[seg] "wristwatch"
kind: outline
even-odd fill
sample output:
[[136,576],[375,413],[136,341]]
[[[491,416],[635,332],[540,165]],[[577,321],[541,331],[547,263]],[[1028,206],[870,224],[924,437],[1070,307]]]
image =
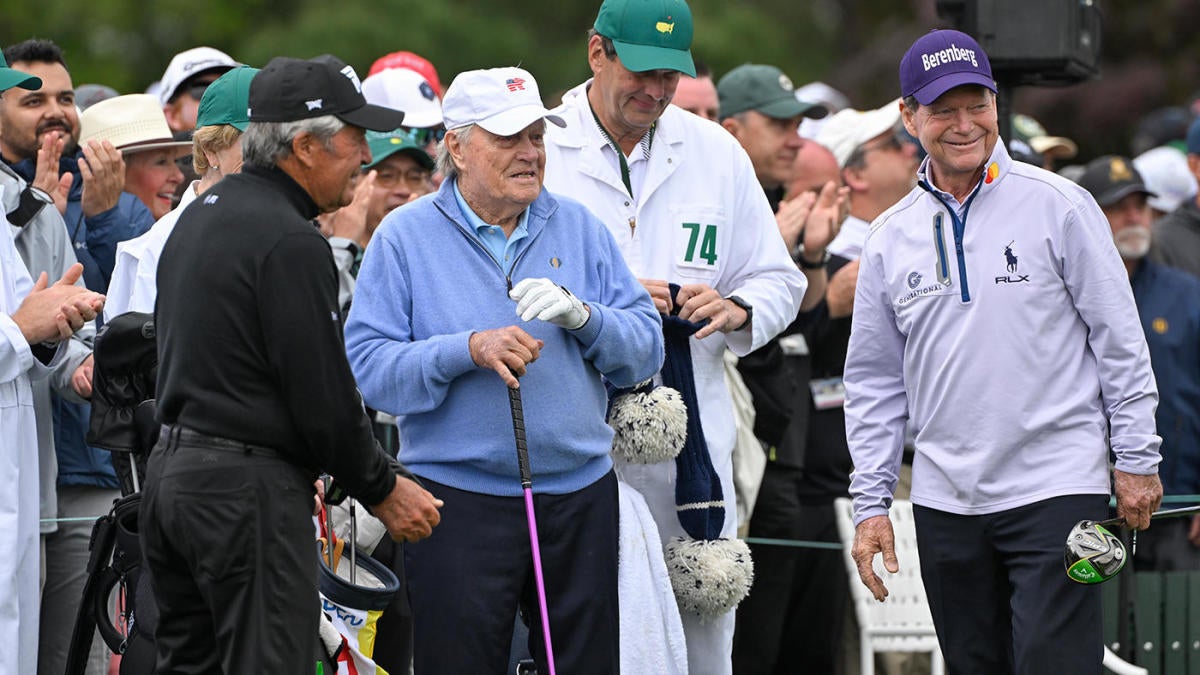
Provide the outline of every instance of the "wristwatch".
[[753,317],[753,306],[738,296],[734,295],[731,295],[725,298],[727,300],[738,306],[746,312],[746,317],[745,321],[732,330],[736,331],[741,330],[749,325]]

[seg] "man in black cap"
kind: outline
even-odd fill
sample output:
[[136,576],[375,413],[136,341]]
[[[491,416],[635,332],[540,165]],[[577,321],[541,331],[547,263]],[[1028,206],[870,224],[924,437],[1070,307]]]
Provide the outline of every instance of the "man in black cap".
[[[1150,199],[1155,197],[1130,159],[1119,156],[1103,156],[1088,163],[1078,183],[1093,195],[1110,224],[1113,239],[1127,271],[1148,347],[1160,399],[1155,415],[1158,434],[1162,437],[1163,459],[1159,469],[1164,495],[1194,495],[1200,493],[1200,434],[1196,430],[1195,420],[1200,419],[1200,355],[1195,346],[1200,343],[1200,280],[1185,271],[1154,262],[1148,257],[1152,244]],[[1134,563],[1138,570],[1178,571],[1200,569],[1200,515],[1190,518],[1165,519],[1141,534]]]
[[229,176],[183,213],[161,256],[156,313],[159,351],[158,412],[164,431],[150,458],[142,514],[142,540],[154,584],[160,617],[156,632],[158,672],[313,672],[318,622],[317,563],[312,528],[313,482],[319,471],[327,471],[379,518],[397,541],[426,538],[438,521],[440,503],[376,445],[344,353],[335,271],[329,247],[311,221],[317,214],[344,206],[351,198],[351,179],[371,158],[363,130],[391,130],[401,125],[401,112],[366,104],[354,69],[328,55],[306,60],[275,58],[251,81],[249,125],[243,137],[243,174]]

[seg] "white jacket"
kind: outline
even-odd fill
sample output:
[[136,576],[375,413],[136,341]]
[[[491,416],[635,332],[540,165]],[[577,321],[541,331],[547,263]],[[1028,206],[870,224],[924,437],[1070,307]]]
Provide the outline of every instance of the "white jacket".
[[[1154,419],[1157,393],[1146,344],[1125,269],[1117,253],[1106,217],[1086,191],[1060,176],[1013,160],[998,141],[983,181],[963,206],[947,193],[927,189],[927,160],[918,173],[921,184],[873,223],[862,254],[845,376],[847,434],[855,467],[851,487],[857,521],[886,513],[899,471],[906,419],[911,419],[916,440],[911,501],[930,508],[965,515],[994,513],[1064,494],[1109,494],[1108,453],[1110,442],[1118,469],[1135,474],[1154,473],[1160,459]],[[960,255],[957,251],[955,229],[964,212]]]
[[[724,537],[736,534],[736,510],[732,464],[735,430],[732,401],[724,380],[722,356],[727,346],[739,357],[765,344],[795,319],[807,282],[788,254],[750,160],[735,139],[721,127],[670,105],[658,120],[637,204],[625,189],[614,154],[597,127],[586,99],[587,81],[567,93],[556,113],[568,123],[564,130],[547,124],[546,142],[547,162],[545,188],[581,201],[609,228],[635,277],[682,284],[704,283],[724,296],[737,295],[754,307],[750,329],[690,341],[701,421],[712,464],[720,477],[725,505]],[[644,495],[664,543],[673,537],[686,537],[675,513],[674,461],[653,465],[617,464],[620,478]],[[729,673],[733,626],[732,612],[708,623],[692,615],[683,616],[691,674],[698,675]]]
[[[31,378],[47,377],[49,367],[39,362],[11,316],[32,288],[32,282],[16,250],[9,227],[0,225],[0,472],[8,486],[0,494],[0,535],[6,543],[4,553],[0,557],[0,673],[27,673],[36,671],[40,597],[39,588],[39,482],[38,443]],[[50,366],[56,365],[67,352],[61,346]]]

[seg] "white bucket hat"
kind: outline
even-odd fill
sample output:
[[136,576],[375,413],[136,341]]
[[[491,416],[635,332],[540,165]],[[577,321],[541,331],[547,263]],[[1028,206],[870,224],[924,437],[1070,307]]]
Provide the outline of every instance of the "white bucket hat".
[[499,136],[506,136],[518,133],[539,119],[544,119],[560,127],[566,127],[565,120],[544,108],[536,82],[530,73],[520,68],[501,68],[467,71],[459,74],[447,89],[441,106],[446,129],[454,129],[473,124]]
[[130,94],[107,99],[89,107],[80,114],[81,145],[93,140],[101,141],[107,140],[124,153],[128,153],[167,148],[190,149],[193,143],[187,141],[176,141],[173,137],[160,104],[155,96],[144,94]]

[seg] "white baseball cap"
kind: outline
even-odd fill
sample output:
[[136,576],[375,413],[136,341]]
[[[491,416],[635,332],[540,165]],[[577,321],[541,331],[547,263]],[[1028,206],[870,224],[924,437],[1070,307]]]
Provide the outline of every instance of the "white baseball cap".
[[506,136],[518,133],[539,119],[544,119],[560,127],[566,127],[565,120],[544,108],[536,82],[530,73],[520,68],[507,67],[467,71],[457,75],[446,91],[442,105],[444,124],[448,130],[475,124],[496,135]]
[[834,155],[840,167],[844,167],[856,149],[863,144],[896,127],[900,122],[901,115],[898,98],[877,109],[865,111],[848,108],[841,110],[826,120],[814,140],[829,149]]
[[402,68],[395,68],[381,71],[366,78],[362,83],[362,92],[368,103],[379,105],[405,112],[404,125],[410,128],[425,128],[436,127],[443,122],[442,107],[433,87],[422,75],[413,70]]
[[1150,207],[1163,212],[1170,212],[1197,194],[1197,181],[1188,167],[1186,155],[1174,147],[1168,146],[1161,146],[1147,151],[1132,160],[1133,165],[1141,175],[1146,186],[1154,194],[1147,199]]
[[160,87],[157,91],[161,104],[166,105],[175,94],[177,89],[188,79],[203,72],[218,70],[222,73],[241,65],[227,54],[214,48],[201,46],[176,54],[169,63],[160,81]]

